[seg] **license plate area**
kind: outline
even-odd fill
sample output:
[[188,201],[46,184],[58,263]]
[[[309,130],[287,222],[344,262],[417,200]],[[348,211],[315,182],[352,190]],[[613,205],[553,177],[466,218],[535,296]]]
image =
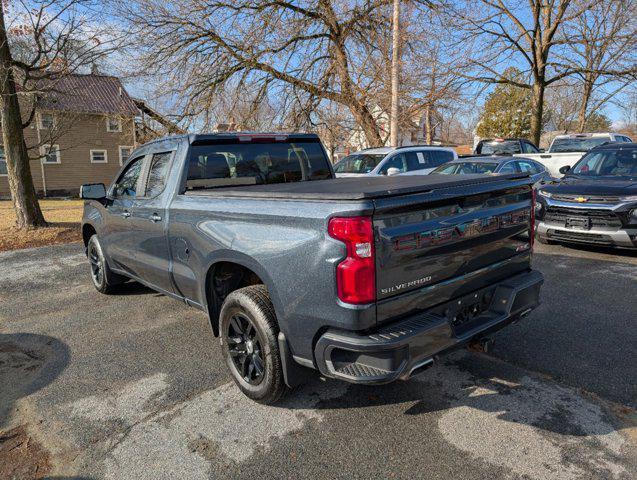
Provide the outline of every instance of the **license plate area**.
[[475,327],[484,322],[489,320],[490,314],[490,309],[493,297],[495,291],[495,287],[488,287],[472,294],[467,295],[448,303],[440,313],[445,317],[451,326],[455,334],[459,335],[466,331]]
[[565,224],[565,227],[568,228],[587,230],[591,228],[591,222],[589,218],[585,217],[567,217]]

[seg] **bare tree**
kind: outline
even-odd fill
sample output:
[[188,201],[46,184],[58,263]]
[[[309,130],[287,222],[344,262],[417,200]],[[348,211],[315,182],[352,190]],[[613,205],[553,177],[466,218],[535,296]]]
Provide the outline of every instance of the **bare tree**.
[[637,24],[633,18],[637,5],[636,0],[608,0],[595,3],[574,20],[567,32],[567,44],[570,48],[561,60],[563,68],[577,70],[577,75],[581,80],[581,92],[577,118],[576,131],[584,132],[589,115],[596,112],[614,97],[635,81],[637,74]]
[[[571,24],[579,19],[595,2],[587,0],[576,2],[572,0],[529,0],[528,4],[522,3],[506,3],[502,0],[477,0],[470,2],[466,11],[455,11],[464,22],[464,27],[476,38],[481,38],[483,42],[482,54],[476,61],[476,72],[471,78],[482,82],[496,84],[506,83],[530,90],[532,94],[531,139],[538,144],[542,131],[542,124],[544,116],[546,90],[551,85],[562,80],[585,71],[583,67],[571,64],[565,65],[560,60],[564,55],[568,38],[566,30]],[[528,81],[513,81],[503,76],[502,71],[512,64],[525,65],[523,70],[528,77]],[[599,70],[601,74],[612,75],[616,73],[612,70]],[[476,15],[475,11],[483,11],[485,15]]]
[[354,121],[350,113],[343,106],[332,102],[318,107],[312,116],[312,129],[318,133],[322,141],[328,152],[329,157],[332,162],[337,161],[336,155],[338,148],[348,144],[353,127]]
[[426,11],[414,10],[407,20],[408,24],[404,43],[409,61],[405,62],[403,88],[404,117],[411,118],[421,116],[422,120],[425,142],[430,144],[445,122],[445,117],[457,116],[466,104],[475,102],[476,93],[465,77],[470,66],[470,42],[450,30],[445,16],[434,9]]
[[[2,23],[0,31],[0,63],[3,141],[6,151],[8,176],[11,195],[16,215],[16,224],[19,228],[46,226],[37,199],[30,168],[29,149],[39,152],[39,145],[26,145],[23,130],[32,125],[41,98],[56,91],[56,83],[69,74],[86,69],[94,68],[96,63],[121,45],[122,37],[117,37],[108,26],[92,22],[91,17],[101,3],[90,0],[18,0],[10,5],[11,24],[7,24],[7,11],[3,1],[0,10]],[[42,141],[51,143],[54,136],[62,134],[61,128],[65,123],[60,121]]]
[[312,2],[298,2],[259,0],[214,1],[195,0],[133,0],[119,3],[119,11],[129,22],[132,34],[147,54],[142,56],[140,65],[152,74],[173,81],[172,87],[181,91],[187,99],[184,106],[185,115],[199,116],[215,102],[218,95],[229,83],[239,88],[246,84],[267,86],[270,92],[288,87],[298,93],[298,98],[316,105],[316,101],[332,101],[347,107],[364,133],[369,145],[380,145],[382,141],[377,122],[371,110],[378,83],[377,72],[365,69],[370,63],[369,53],[377,51],[370,38],[389,31],[389,6],[393,0],[366,0],[342,2],[323,0]]
[[580,96],[576,93],[580,90],[575,78],[568,82],[558,82],[554,84],[547,90],[546,99],[548,105],[546,117],[549,123],[553,125],[554,129],[563,133],[567,133],[572,130],[576,123],[580,101]]
[[30,226],[35,227],[47,225],[45,221],[37,200],[31,172],[27,149],[23,133],[24,127],[18,100],[16,85],[13,69],[13,60],[9,46],[9,41],[5,23],[5,17],[4,2],[0,2],[0,81],[1,115],[3,142],[7,163],[7,171],[12,200],[16,215],[16,223],[19,228]]

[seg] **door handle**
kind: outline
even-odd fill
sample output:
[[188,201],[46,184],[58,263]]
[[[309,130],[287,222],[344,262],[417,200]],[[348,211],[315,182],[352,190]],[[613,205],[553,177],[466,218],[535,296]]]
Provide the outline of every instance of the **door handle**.
[[157,223],[155,222],[160,222],[162,219],[163,218],[159,215],[155,213],[149,217],[152,222]]
[[120,215],[124,218],[129,218],[131,215],[131,213],[127,211],[125,211]]

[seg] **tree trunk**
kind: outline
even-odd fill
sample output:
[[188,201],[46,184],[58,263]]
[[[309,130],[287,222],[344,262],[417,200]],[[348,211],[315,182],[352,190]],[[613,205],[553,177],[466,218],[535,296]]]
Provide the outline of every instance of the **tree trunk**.
[[357,123],[363,131],[363,132],[370,147],[378,147],[383,146],[383,141],[379,132],[377,123],[367,106],[358,102],[354,101],[348,106]]
[[400,141],[399,122],[399,83],[400,75],[399,71],[400,65],[400,28],[399,24],[400,16],[400,0],[394,0],[393,11],[392,61],[391,68],[391,100],[390,123],[390,146],[397,147]]
[[8,172],[8,178],[12,201],[16,216],[16,225],[20,228],[47,226],[38,202],[33,182],[28,154],[23,132],[21,115],[12,68],[12,59],[7,37],[4,20],[4,3],[0,1],[0,93],[2,133]]
[[590,100],[593,84],[586,79],[584,83],[584,86],[580,103],[580,106],[578,111],[577,132],[580,133],[584,132],[586,127],[587,115],[588,104]]
[[531,113],[531,131],[530,133],[531,139],[535,145],[539,145],[541,138],[544,102],[545,86],[543,80],[536,80],[533,86],[532,92]]

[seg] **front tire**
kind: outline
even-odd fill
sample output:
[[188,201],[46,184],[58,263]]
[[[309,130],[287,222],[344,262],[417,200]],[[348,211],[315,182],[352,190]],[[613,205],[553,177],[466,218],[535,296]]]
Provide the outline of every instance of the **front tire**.
[[246,396],[262,404],[274,404],[282,398],[287,389],[285,384],[277,338],[279,330],[273,306],[264,285],[254,285],[234,291],[227,296],[222,306],[220,314],[220,333],[223,355],[235,383]]
[[91,270],[91,278],[95,287],[100,293],[107,294],[113,293],[116,286],[127,280],[123,277],[112,272],[108,266],[98,239],[97,234],[92,235],[87,244],[87,255]]

